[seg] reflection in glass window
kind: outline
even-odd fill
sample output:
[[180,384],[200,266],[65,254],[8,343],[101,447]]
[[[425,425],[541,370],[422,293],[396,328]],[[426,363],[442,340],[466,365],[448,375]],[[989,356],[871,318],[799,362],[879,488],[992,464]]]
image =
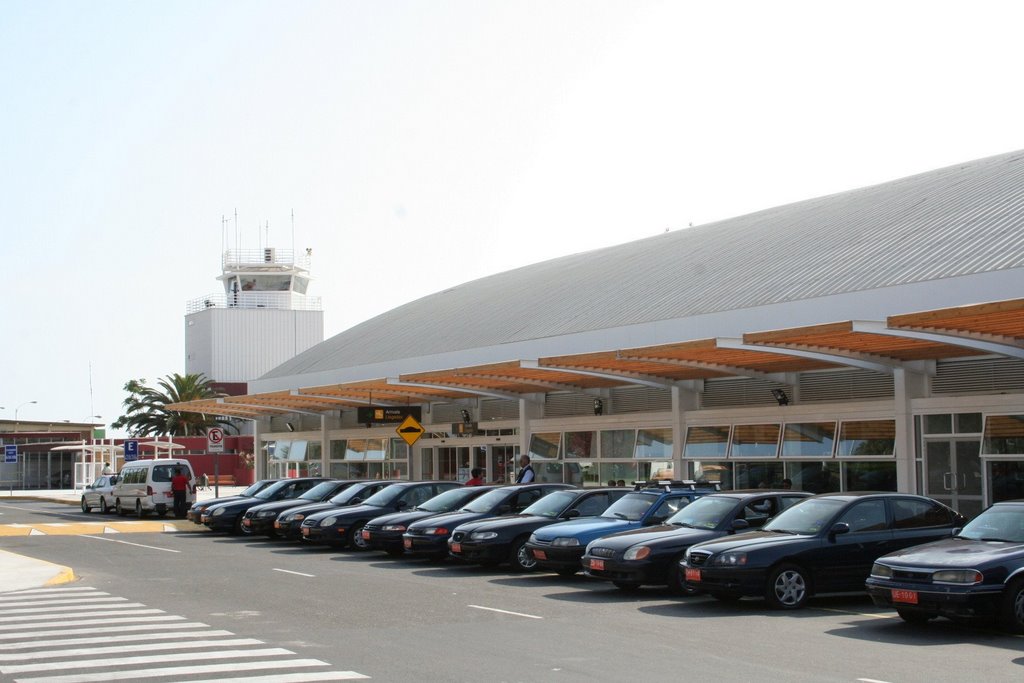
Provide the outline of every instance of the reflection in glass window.
[[964,413],[954,415],[955,422],[954,426],[955,432],[960,434],[971,433],[980,433],[982,430],[982,413]]
[[594,451],[595,441],[595,433],[591,431],[585,432],[567,432],[565,435],[565,458],[590,458],[596,455]]
[[866,421],[842,422],[840,430],[840,438],[838,446],[838,456],[869,456],[894,455],[895,429],[895,420],[875,420]]
[[775,457],[777,453],[780,429],[779,424],[758,424],[754,425],[734,425],[730,453],[730,457]]
[[644,429],[638,430],[637,443],[635,454],[635,458],[647,458],[672,459],[672,431],[670,427],[661,429]]
[[896,466],[895,462],[847,462],[842,464],[845,472],[846,486],[845,491],[897,491]]
[[937,434],[952,434],[952,415],[948,414],[939,414],[937,415],[927,415],[923,416],[923,421],[924,433],[932,435]]
[[1010,454],[1015,455],[1024,454],[1024,415],[991,415],[986,418],[982,447],[982,455],[993,455]]
[[370,439],[349,439],[346,443],[345,459],[352,461],[375,460],[384,460],[387,439],[375,438]]
[[635,430],[607,430],[601,431],[601,458],[631,458],[634,452],[636,435]]
[[781,487],[783,477],[783,463],[779,461],[773,462],[757,462],[753,463],[737,462],[734,467],[734,488],[738,489],[775,488]]
[[694,426],[688,428],[684,452],[684,456],[690,458],[725,458],[727,451],[729,431],[729,426]]
[[[646,480],[646,476],[641,476],[638,472],[636,463],[604,463],[600,464],[600,475],[599,479],[605,486],[632,486],[634,481],[641,480]],[[640,463],[641,467],[647,463]]]
[[725,461],[694,461],[690,463],[691,473],[691,478],[701,483],[719,483],[722,490],[730,490],[734,488],[733,483],[733,464]]
[[997,502],[1005,500],[1024,499],[1024,462],[1018,461],[989,461],[988,465],[989,481],[989,489],[991,493],[991,502]]
[[833,451],[836,427],[836,422],[817,422],[815,423],[796,423],[786,424],[783,435],[782,456],[816,457],[830,457]]
[[342,460],[344,459],[347,446],[345,440],[330,440],[330,460]]
[[560,432],[554,432],[550,433],[536,433],[531,435],[529,454],[532,459],[536,458],[545,459],[557,459],[559,452]]
[[840,470],[838,462],[809,461],[805,462],[785,462],[787,476],[792,482],[792,489],[806,491],[816,494],[840,491]]

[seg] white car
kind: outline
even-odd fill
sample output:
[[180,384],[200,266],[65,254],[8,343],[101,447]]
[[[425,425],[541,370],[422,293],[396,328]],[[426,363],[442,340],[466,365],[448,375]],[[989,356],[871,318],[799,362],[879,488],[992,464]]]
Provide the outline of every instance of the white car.
[[113,488],[118,479],[117,475],[105,475],[98,478],[91,484],[85,487],[81,500],[81,508],[83,512],[88,513],[95,507],[103,514],[113,511],[113,498],[112,494]]

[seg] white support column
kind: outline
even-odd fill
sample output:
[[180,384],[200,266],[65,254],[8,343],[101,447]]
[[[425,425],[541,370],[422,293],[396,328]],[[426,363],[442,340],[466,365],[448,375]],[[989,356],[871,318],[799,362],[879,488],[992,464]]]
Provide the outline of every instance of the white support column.
[[704,383],[699,380],[692,382],[683,382],[671,387],[673,445],[673,469],[676,479],[686,479],[686,471],[682,456],[682,450],[686,432],[686,415],[688,411],[699,409],[699,395]]
[[262,446],[260,432],[261,423],[259,419],[253,419],[253,458],[255,470],[255,480],[265,479],[267,470],[265,452]]
[[326,414],[321,414],[320,418],[321,422],[321,454],[320,458],[321,476],[329,476],[329,451],[330,443],[329,439]]
[[543,402],[524,397],[519,399],[519,434],[520,454],[528,454],[532,434],[531,427],[531,420],[543,417]]
[[926,375],[897,367],[894,372],[894,404],[897,487],[900,492],[917,493],[918,489],[913,415],[911,407],[912,399],[924,396],[926,389]]

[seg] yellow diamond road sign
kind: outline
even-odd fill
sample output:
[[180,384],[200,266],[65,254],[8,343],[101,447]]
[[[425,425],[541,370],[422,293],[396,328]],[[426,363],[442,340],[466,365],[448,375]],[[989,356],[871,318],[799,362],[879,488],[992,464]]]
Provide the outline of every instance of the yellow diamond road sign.
[[411,415],[408,415],[396,430],[399,436],[410,446],[414,445],[417,440],[421,437],[425,430],[419,422]]

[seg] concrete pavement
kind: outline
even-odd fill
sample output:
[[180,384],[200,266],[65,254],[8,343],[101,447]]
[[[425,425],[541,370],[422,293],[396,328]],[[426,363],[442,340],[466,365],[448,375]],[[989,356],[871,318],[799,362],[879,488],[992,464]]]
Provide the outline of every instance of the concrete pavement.
[[[0,549],[0,592],[17,591],[69,583],[76,578],[72,568],[5,551]],[[49,501],[77,506],[81,499],[81,491],[71,490],[41,490],[37,491],[18,491],[0,495],[0,502],[23,500]],[[219,492],[221,497],[238,494],[244,487],[220,487]],[[196,491],[198,500],[208,500],[214,498],[214,489]],[[162,522],[154,524],[152,531],[166,531]]]

